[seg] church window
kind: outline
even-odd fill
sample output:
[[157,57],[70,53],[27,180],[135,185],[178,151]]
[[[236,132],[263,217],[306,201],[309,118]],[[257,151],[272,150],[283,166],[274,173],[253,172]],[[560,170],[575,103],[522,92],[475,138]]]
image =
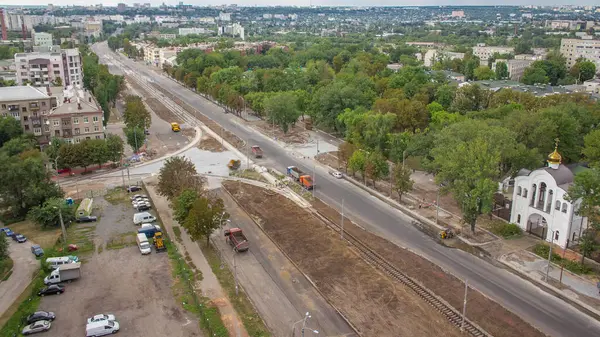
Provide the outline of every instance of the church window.
[[556,210],[560,210],[561,206],[561,203],[558,199],[555,204],[555,208]]
[[519,213],[517,216],[517,223],[521,224],[520,223],[521,219],[521,215]]
[[525,189],[527,188],[523,189],[523,197],[526,198],[527,198],[527,189]]
[[567,213],[567,203],[563,203],[562,206],[562,210],[561,210],[563,213]]
[[559,230],[555,231],[554,236],[554,240],[558,240],[559,238],[559,231],[557,231]]
[[518,186],[517,191],[517,195],[521,196],[522,192],[522,187],[520,186]]

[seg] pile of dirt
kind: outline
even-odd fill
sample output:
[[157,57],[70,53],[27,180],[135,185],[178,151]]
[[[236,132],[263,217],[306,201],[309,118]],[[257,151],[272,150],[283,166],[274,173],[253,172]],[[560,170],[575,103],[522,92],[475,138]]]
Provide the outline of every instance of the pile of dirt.
[[224,129],[220,125],[204,115],[188,104],[161,87],[153,83],[152,85],[158,90],[162,92],[166,96],[185,110],[190,114],[194,116],[213,131],[218,134],[222,137],[230,144],[239,149],[243,148],[245,142],[234,134]]
[[[358,238],[381,256],[385,256],[387,260],[410,277],[416,280],[445,300],[457,310],[462,311],[464,282],[445,272],[435,264],[376,235],[370,233],[358,227],[349,219],[345,217],[344,230]],[[545,335],[511,312],[492,300],[486,297],[476,290],[469,288],[469,308],[478,308],[474,310],[468,310],[466,317],[495,337],[544,337]],[[337,222],[341,217],[340,213],[328,206],[317,198],[312,204],[314,208],[329,219]]]
[[412,291],[379,272],[361,258],[336,235],[320,220],[288,199],[281,195],[259,187],[235,182],[224,182],[223,185],[246,211],[261,224],[264,230],[316,285],[323,295],[365,336],[395,337],[400,336],[461,336],[460,332]]
[[268,122],[264,120],[259,120],[249,123],[252,125],[265,135],[283,141],[287,143],[299,144],[303,144],[308,143],[309,135],[305,128],[297,125],[293,126],[290,126],[287,133],[284,133],[282,129],[278,126]]
[[221,144],[220,142],[209,136],[202,136],[200,143],[196,146],[200,149],[205,150],[212,152],[221,152],[225,151],[225,149]]

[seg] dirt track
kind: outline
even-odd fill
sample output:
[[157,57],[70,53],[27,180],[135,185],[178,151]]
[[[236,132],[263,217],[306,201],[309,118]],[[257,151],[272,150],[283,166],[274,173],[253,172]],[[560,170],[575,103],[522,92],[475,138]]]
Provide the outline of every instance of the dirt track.
[[262,226],[266,232],[311,279],[328,300],[341,311],[364,336],[387,336],[391,337],[404,336],[461,336],[460,332],[410,290],[381,274],[359,257],[336,235],[321,221],[283,196],[255,186],[237,183],[225,182],[224,185],[230,192]]

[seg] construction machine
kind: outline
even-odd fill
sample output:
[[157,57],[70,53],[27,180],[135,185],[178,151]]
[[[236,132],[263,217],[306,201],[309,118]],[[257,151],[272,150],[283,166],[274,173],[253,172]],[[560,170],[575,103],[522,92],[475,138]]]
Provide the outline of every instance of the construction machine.
[[163,237],[162,232],[158,231],[154,234],[153,240],[156,252],[166,251],[166,248]]

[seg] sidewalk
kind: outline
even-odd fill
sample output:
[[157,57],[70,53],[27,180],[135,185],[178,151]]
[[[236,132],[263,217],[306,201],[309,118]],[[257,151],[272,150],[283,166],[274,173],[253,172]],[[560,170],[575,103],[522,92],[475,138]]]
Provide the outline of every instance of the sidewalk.
[[173,215],[167,200],[158,194],[155,186],[158,178],[154,177],[145,180],[145,184],[148,194],[152,200],[156,211],[159,215],[163,225],[172,240],[181,252],[187,252],[196,268],[201,272],[203,277],[199,287],[202,291],[202,295],[210,299],[212,303],[218,307],[222,319],[229,332],[230,336],[235,337],[248,337],[248,334],[240,318],[222,289],[220,284],[203,254],[196,242],[193,242],[185,230],[181,229],[181,243],[175,240],[175,235],[172,228],[174,224]]
[[582,277],[572,273],[565,269],[563,270],[562,279],[562,284],[560,281],[561,267],[553,263],[550,264],[550,269],[548,274],[549,280],[546,282],[546,273],[548,265],[548,261],[528,251],[521,250],[515,252],[506,254],[499,257],[498,261],[553,292],[559,297],[568,301],[572,301],[594,314],[600,317],[600,296],[599,291],[595,283]]

